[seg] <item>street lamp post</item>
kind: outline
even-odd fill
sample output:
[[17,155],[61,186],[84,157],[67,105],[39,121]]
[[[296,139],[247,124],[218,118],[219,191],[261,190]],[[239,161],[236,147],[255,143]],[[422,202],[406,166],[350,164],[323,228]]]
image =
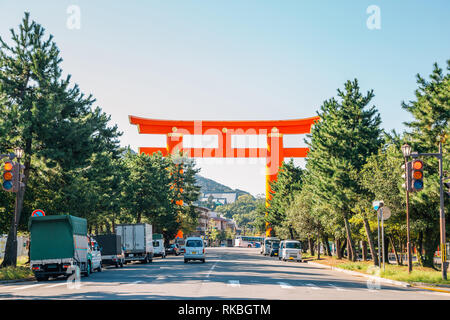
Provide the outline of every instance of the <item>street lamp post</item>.
[[[407,185],[406,190],[406,209],[407,231],[407,252],[408,268],[408,272],[411,273],[412,271],[412,258],[411,254],[410,233],[410,228],[409,207],[409,188]],[[411,148],[412,147],[407,144],[405,144],[401,147],[404,158],[405,164],[405,177],[408,173],[407,172],[408,168],[407,163],[408,158],[411,154]]]

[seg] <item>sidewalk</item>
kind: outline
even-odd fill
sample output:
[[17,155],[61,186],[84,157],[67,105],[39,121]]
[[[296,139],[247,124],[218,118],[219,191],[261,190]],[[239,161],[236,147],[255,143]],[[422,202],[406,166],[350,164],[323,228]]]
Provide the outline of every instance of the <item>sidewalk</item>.
[[369,279],[375,279],[381,282],[404,287],[412,287],[427,290],[446,293],[450,294],[450,285],[438,285],[426,283],[416,282],[411,283],[400,281],[393,280],[381,277],[366,274],[366,273],[350,270],[345,269],[311,261],[304,261],[309,264],[317,266],[326,269],[328,269],[348,274],[355,276],[362,277]]

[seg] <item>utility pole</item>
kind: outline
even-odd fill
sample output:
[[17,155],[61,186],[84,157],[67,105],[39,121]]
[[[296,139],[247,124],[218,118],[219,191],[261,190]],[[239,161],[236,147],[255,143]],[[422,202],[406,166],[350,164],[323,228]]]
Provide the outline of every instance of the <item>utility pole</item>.
[[406,211],[407,233],[407,252],[408,268],[408,272],[411,273],[412,271],[412,257],[411,253],[410,232],[410,228],[409,205],[409,194],[410,184],[409,186],[410,181],[409,181],[408,177],[410,173],[408,171],[411,169],[408,167],[408,163],[407,160],[411,153],[411,147],[407,144],[406,144],[401,147],[403,155],[404,155],[405,167],[405,177],[406,181],[405,185],[406,193]]
[[442,273],[442,277],[445,281],[447,278],[447,274],[446,251],[446,234],[445,219],[444,204],[443,175],[443,159],[442,142],[439,142],[439,166],[440,188],[440,244]]

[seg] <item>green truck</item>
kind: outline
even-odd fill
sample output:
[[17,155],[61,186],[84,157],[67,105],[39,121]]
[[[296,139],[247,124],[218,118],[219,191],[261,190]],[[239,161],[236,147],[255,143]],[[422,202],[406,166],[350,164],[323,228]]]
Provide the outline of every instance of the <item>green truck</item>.
[[29,221],[30,239],[30,266],[38,281],[46,281],[50,277],[55,277],[63,275],[68,277],[76,271],[77,267],[85,276],[89,276],[92,270],[92,252],[91,241],[87,234],[87,223],[86,219],[81,218],[68,215],[51,215],[53,216],[31,217]]

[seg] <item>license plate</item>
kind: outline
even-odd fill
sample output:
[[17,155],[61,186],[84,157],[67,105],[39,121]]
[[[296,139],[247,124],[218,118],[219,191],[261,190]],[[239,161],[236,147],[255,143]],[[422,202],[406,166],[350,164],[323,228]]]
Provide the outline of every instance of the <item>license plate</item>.
[[129,257],[134,257],[134,254],[129,254]]
[[278,253],[273,254],[276,255],[278,255]]
[[291,260],[295,258],[291,257],[288,259],[292,259]]
[[196,254],[197,252],[196,251],[192,251],[192,254]]

